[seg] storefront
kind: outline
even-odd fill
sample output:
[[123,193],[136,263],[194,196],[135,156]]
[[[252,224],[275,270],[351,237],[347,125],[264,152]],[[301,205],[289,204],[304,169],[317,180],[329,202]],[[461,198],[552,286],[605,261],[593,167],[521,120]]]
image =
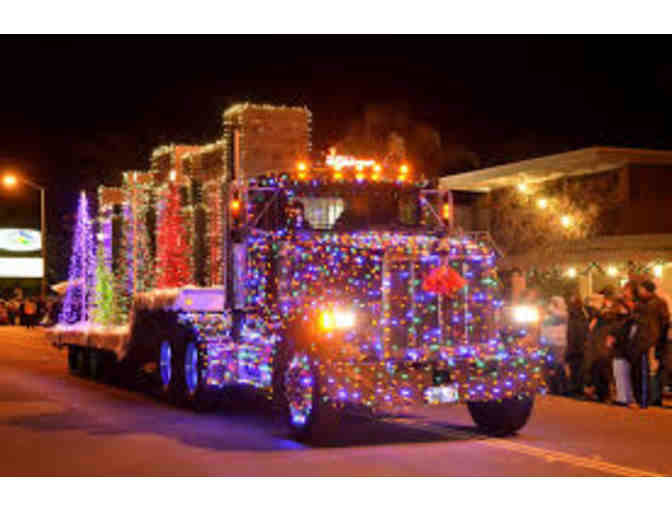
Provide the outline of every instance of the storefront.
[[602,237],[571,242],[554,256],[552,250],[545,250],[542,263],[540,254],[532,253],[504,257],[499,260],[498,267],[504,271],[523,267],[526,271],[555,272],[569,280],[575,280],[582,295],[586,296],[607,286],[619,287],[631,277],[651,278],[661,290],[672,296],[672,234],[650,234],[648,235],[616,236]]
[[[543,227],[545,221],[557,223],[558,238],[522,246],[522,237],[508,236],[508,246],[500,240],[500,247],[504,255],[497,264],[503,272],[516,269],[526,276],[534,273],[550,275],[562,286],[563,280],[570,289],[572,281],[584,296],[609,285],[616,288],[633,276],[652,278],[662,291],[672,295],[672,151],[601,147],[592,147],[574,151],[516,162],[445,177],[440,180],[440,188],[462,192],[470,197],[462,206],[459,217],[463,230],[483,230],[491,232],[496,242],[512,232],[502,226],[503,209],[503,199],[518,194],[526,205],[515,209],[521,214],[543,220],[535,225]],[[563,237],[561,225],[571,228],[580,218],[583,208],[588,209],[605,196],[604,204],[598,204],[589,229],[580,235]],[[551,203],[563,204],[551,212]],[[574,207],[570,214],[561,208]],[[574,190],[573,196],[566,190]]]

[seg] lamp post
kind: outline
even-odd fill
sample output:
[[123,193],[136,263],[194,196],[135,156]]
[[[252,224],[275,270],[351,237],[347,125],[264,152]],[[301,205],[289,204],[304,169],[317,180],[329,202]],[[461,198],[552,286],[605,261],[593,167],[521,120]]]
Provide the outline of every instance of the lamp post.
[[19,181],[27,185],[32,188],[40,191],[41,239],[41,248],[43,271],[41,286],[41,293],[42,299],[46,299],[46,215],[45,188],[23,177],[18,177],[12,174],[6,174],[3,179],[3,184],[7,187],[14,187]]

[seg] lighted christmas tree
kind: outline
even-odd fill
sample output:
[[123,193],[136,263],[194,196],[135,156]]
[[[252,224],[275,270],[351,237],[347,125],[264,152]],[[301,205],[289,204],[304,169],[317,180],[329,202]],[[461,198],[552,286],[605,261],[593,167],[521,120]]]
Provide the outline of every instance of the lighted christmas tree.
[[92,314],[93,321],[98,324],[105,326],[110,326],[119,324],[120,320],[120,310],[118,305],[114,278],[105,261],[103,249],[99,248],[97,257],[96,280],[95,305]]
[[157,236],[157,267],[156,284],[157,288],[170,288],[183,286],[191,282],[190,254],[191,250],[187,231],[185,227],[180,204],[179,187],[171,185],[166,194],[164,207],[160,214]]
[[131,171],[125,173],[123,187],[124,202],[122,211],[123,223],[123,248],[124,266],[123,277],[126,287],[124,293],[125,299],[129,304],[136,293],[148,291],[153,287],[153,279],[154,273],[153,264],[154,260],[150,252],[150,241],[147,225],[150,203],[151,176],[140,172]]
[[61,312],[59,316],[59,324],[71,324],[79,322],[85,322],[89,320],[89,310],[94,298],[95,256],[95,247],[92,226],[86,194],[82,191],[80,196],[69,270],[69,283]]

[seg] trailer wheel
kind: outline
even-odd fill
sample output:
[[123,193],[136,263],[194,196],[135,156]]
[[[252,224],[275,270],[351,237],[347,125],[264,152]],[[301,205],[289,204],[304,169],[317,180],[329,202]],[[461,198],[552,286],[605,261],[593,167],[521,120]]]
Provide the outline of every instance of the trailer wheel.
[[88,377],[90,372],[89,369],[89,349],[84,347],[78,347],[76,351],[76,357],[77,373],[82,377]]
[[68,351],[68,368],[71,373],[75,373],[78,372],[78,347],[70,345],[67,347]]
[[467,405],[472,418],[479,428],[488,434],[499,436],[511,435],[521,429],[527,422],[531,414],[533,406],[534,398],[529,396],[520,396],[503,400],[497,401],[468,402]]
[[88,369],[90,377],[94,379],[99,380],[104,376],[104,364],[105,360],[104,358],[105,354],[103,351],[95,349],[90,349],[88,357]]
[[322,377],[314,359],[302,352],[292,355],[283,376],[284,395],[289,427],[293,435],[298,439],[306,441],[322,441],[328,439],[338,420],[338,413],[325,402],[322,393]]
[[165,400],[172,401],[174,398],[175,374],[176,372],[174,351],[173,346],[170,340],[163,340],[159,345],[157,365],[158,365],[159,382],[161,395]]
[[175,383],[178,388],[178,392],[181,404],[187,407],[190,407],[199,412],[208,412],[214,410],[217,402],[214,394],[207,386],[205,381],[202,376],[201,369],[205,363],[202,351],[193,339],[189,339],[183,345],[181,356],[178,358],[180,362],[173,365],[176,369],[173,373],[173,377],[177,375]]

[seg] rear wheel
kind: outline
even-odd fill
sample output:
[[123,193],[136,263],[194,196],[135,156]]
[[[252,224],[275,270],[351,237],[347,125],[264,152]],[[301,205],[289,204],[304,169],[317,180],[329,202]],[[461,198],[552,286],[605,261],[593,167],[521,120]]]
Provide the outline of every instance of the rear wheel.
[[75,347],[75,372],[80,376],[84,377],[88,377],[90,372],[89,362],[89,349],[84,347]]
[[173,400],[174,396],[174,372],[175,374],[174,366],[175,360],[174,360],[172,343],[168,340],[164,340],[160,343],[158,355],[159,380],[161,395],[167,400]]
[[181,355],[178,359],[180,361],[172,366],[177,368],[173,376],[177,375],[176,382],[177,390],[181,403],[200,412],[207,412],[213,410],[216,405],[216,400],[214,394],[207,386],[203,376],[202,369],[205,365],[207,360],[204,359],[204,353],[192,338],[184,343]]
[[79,348],[75,346],[70,345],[67,347],[68,351],[68,368],[71,373],[76,373],[78,370],[78,352],[77,352]]
[[88,356],[89,360],[89,364],[88,365],[90,377],[94,379],[98,380],[102,379],[105,375],[106,361],[106,353],[103,351],[95,349],[91,349]]
[[467,403],[469,411],[475,423],[485,432],[492,435],[503,436],[510,435],[521,429],[528,421],[532,411],[534,398],[527,396],[520,396],[512,398],[498,401],[470,402]]

